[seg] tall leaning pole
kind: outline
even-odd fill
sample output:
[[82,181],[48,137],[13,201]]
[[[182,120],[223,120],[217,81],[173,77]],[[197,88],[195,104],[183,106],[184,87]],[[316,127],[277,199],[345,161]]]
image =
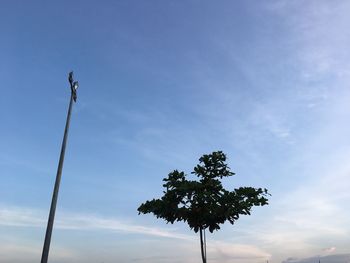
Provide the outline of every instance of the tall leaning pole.
[[59,161],[56,177],[52,198],[47,226],[42,254],[41,263],[48,263],[48,258],[50,246],[52,232],[54,221],[55,214],[58,195],[60,184],[65,153],[67,139],[70,121],[71,113],[73,102],[76,102],[77,94],[78,82],[73,80],[73,72],[70,72],[68,80],[70,84],[71,92],[69,107],[66,122],[64,134]]

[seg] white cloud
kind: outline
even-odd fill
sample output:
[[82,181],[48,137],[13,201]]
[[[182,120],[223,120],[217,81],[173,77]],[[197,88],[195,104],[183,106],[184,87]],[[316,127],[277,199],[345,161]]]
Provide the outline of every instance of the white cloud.
[[[12,243],[0,241],[0,262],[8,263],[29,262],[38,262],[40,258],[41,254],[41,247],[36,244],[29,242],[23,243],[25,242],[17,241],[16,243]],[[56,246],[55,248],[51,250],[50,257],[52,262],[76,262],[73,260],[80,257],[72,249],[59,247]]]
[[281,263],[313,263],[318,262],[337,263],[346,263],[350,262],[350,254],[339,254],[337,255],[333,255],[321,257],[322,256],[317,256],[308,258],[304,258],[300,259],[296,258],[289,258]]
[[[60,212],[55,223],[55,229],[66,229],[84,231],[112,231],[160,237],[168,239],[151,240],[151,245],[160,248],[134,253],[119,252],[122,255],[108,254],[108,259],[119,258],[126,262],[138,261],[143,262],[179,262],[194,263],[199,261],[200,253],[198,235],[189,235],[178,233],[173,229],[169,230],[155,227],[147,227],[139,225],[122,222],[115,218],[108,218],[101,216],[82,214],[64,213]],[[232,243],[221,241],[207,241],[208,259],[213,263],[230,262],[239,262],[252,263],[258,260],[265,260],[271,257],[269,253],[253,245]],[[28,208],[12,207],[0,207],[0,226],[8,226],[24,228],[44,228],[46,224],[43,211]],[[33,262],[40,257],[41,245],[35,242],[30,245],[26,245],[26,240],[11,238],[11,242],[5,242],[0,240],[0,256],[10,262],[22,262],[26,258],[28,262]],[[69,262],[77,262],[83,258],[86,262],[92,262],[100,256],[89,251],[87,254],[78,248],[68,248],[57,242],[52,257],[54,261]],[[180,256],[178,251],[182,251]],[[57,248],[57,245],[62,246]]]
[[[191,240],[193,237],[186,235],[177,233],[174,231],[151,227],[147,227],[129,223],[123,222],[115,218],[108,218],[100,216],[84,214],[61,213],[57,215],[55,222],[55,228],[61,229],[90,230],[105,230],[147,235],[179,239]],[[46,220],[43,211],[33,209],[13,207],[0,207],[0,225],[6,226],[29,227],[46,227]]]
[[217,242],[208,243],[208,251],[207,253],[209,262],[247,262],[245,263],[251,262],[255,262],[259,261],[266,262],[271,256],[270,254],[263,250],[255,246],[251,245],[236,244],[232,244],[225,242],[215,241]]
[[327,253],[332,253],[336,251],[336,247],[328,247],[330,248],[326,248],[322,249],[322,252],[326,253],[329,254]]

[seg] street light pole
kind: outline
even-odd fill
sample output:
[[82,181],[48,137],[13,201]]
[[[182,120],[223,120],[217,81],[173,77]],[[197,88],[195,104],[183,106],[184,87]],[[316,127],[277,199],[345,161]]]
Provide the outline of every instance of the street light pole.
[[41,260],[41,263],[47,263],[48,259],[49,252],[52,232],[54,221],[55,214],[58,195],[61,178],[64,159],[69,127],[72,107],[73,101],[76,102],[77,96],[76,92],[78,87],[78,82],[73,80],[73,72],[69,72],[69,80],[71,91],[70,101],[69,106],[66,122],[64,134],[59,161],[54,188],[48,220],[44,243]]

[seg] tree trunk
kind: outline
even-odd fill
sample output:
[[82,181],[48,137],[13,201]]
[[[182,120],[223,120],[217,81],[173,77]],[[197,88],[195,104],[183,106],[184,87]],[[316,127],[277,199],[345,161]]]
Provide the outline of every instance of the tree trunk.
[[207,263],[206,260],[206,256],[204,251],[204,247],[205,245],[203,241],[203,230],[204,229],[200,228],[200,237],[201,253],[203,263]]

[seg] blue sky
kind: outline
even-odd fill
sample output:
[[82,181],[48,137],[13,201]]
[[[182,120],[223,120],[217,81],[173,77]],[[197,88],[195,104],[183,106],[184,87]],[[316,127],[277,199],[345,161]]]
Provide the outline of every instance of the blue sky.
[[254,209],[251,217],[243,217],[234,225],[224,225],[221,231],[208,235],[208,262],[313,262],[323,257],[329,262],[349,262],[350,232],[349,222],[350,130],[350,56],[348,52],[350,41],[348,30],[350,5],[349,1],[219,1],[131,1],[62,1],[58,3],[41,1],[3,1],[0,10],[1,53],[0,68],[1,89],[0,106],[1,127],[0,132],[0,262],[39,262],[69,99],[68,71],[73,70],[80,85],[77,102],[74,107],[50,253],[50,262],[165,262],[200,262],[199,238],[182,223],[168,225],[150,215],[139,216],[136,210],[140,203],[162,194],[161,181],[171,170],[178,169],[190,173],[202,154],[222,149],[227,155],[230,167],[237,175],[223,183],[229,188],[240,186],[267,187],[272,195],[269,206]]

